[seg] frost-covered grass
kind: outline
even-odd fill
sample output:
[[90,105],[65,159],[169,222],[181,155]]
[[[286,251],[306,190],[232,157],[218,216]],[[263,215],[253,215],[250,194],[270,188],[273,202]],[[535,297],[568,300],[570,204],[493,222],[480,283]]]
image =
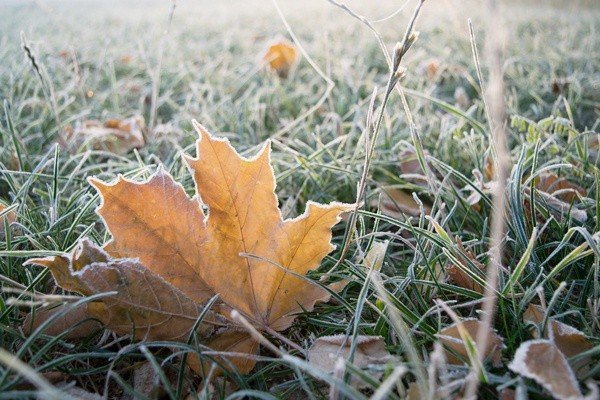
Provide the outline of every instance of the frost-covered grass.
[[[191,127],[193,117],[218,135],[228,136],[238,150],[250,156],[265,139],[272,138],[280,204],[289,217],[302,211],[307,200],[354,202],[364,166],[366,119],[373,90],[379,88],[375,106],[378,115],[389,69],[375,36],[365,25],[328,1],[280,2],[280,7],[313,65],[304,56],[290,78],[282,80],[261,69],[261,54],[272,39],[290,36],[271,1],[178,1],[170,22],[170,1],[11,1],[0,2],[0,200],[16,213],[16,223],[3,225],[0,244],[1,303],[0,398],[28,398],[47,388],[48,382],[75,382],[78,387],[114,398],[131,391],[134,368],[151,358],[169,387],[163,397],[202,396],[208,386],[171,357],[174,343],[134,343],[104,331],[77,342],[46,336],[27,337],[20,329],[30,303],[69,301],[44,269],[21,266],[28,257],[69,251],[85,235],[102,245],[109,237],[94,209],[99,199],[85,179],[92,174],[110,180],[119,173],[143,179],[161,163],[191,192],[194,188],[180,156],[191,153],[196,136]],[[445,301],[460,317],[477,317],[482,295],[449,282],[444,271],[458,247],[444,239],[424,215],[398,219],[378,213],[377,204],[383,185],[404,188],[432,207],[431,215],[452,238],[458,238],[486,265],[490,238],[491,199],[485,191],[477,208],[468,204],[469,187],[481,187],[476,178],[490,156],[490,134],[470,44],[467,18],[472,18],[480,54],[484,44],[481,4],[477,1],[426,1],[416,28],[421,36],[402,62],[407,71],[401,83],[432,172],[429,186],[416,186],[410,176],[400,176],[401,155],[415,146],[398,93],[393,92],[386,107],[355,232],[347,232],[343,223],[334,232],[335,250],[318,271],[325,272],[338,263],[343,242],[350,240],[349,251],[335,271],[351,281],[336,300],[300,317],[285,335],[305,349],[315,337],[339,333],[381,335],[400,362],[408,362],[406,335],[393,317],[400,316],[410,329],[409,336],[423,364],[412,364],[389,398],[403,397],[403,388],[428,366],[437,331],[453,322],[434,300]],[[600,124],[600,8],[592,2],[515,1],[506,3],[507,57],[504,65],[511,168],[507,188],[507,219],[500,285],[495,328],[505,343],[501,368],[486,364],[487,380],[480,388],[480,398],[497,398],[498,387],[521,388],[533,399],[548,396],[536,385],[506,368],[520,344],[532,336],[521,315],[530,302],[547,304],[549,314],[585,333],[595,346],[581,382],[600,377],[600,249],[597,236],[599,219],[598,131]],[[124,156],[95,151],[71,154],[55,145],[58,134],[69,124],[86,119],[121,118],[143,114],[150,139],[145,147]],[[231,374],[237,396],[323,398],[335,393],[301,364],[262,349],[263,359],[250,375]],[[394,15],[403,2],[366,2],[355,0],[346,4],[369,19],[389,50],[402,37],[415,2]],[[549,170],[586,190],[587,194],[560,212],[542,196],[527,197],[536,176]],[[372,278],[361,268],[363,257],[375,241],[390,240],[380,276],[392,302],[382,301]],[[465,366],[444,366],[442,383],[458,391],[469,369]],[[508,284],[536,228],[537,238],[515,285]],[[380,383],[375,379],[360,393],[339,382],[337,392],[369,397]],[[287,352],[301,359],[304,355],[275,338],[267,337]],[[226,396],[224,380],[210,387],[217,397]]]

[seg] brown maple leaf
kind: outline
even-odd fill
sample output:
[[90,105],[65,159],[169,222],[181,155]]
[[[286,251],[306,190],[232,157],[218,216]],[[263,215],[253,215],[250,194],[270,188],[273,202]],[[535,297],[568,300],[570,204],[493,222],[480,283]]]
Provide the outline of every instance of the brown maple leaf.
[[[200,136],[197,142],[197,158],[185,158],[196,183],[197,197],[189,198],[183,187],[161,168],[147,182],[137,183],[121,177],[109,184],[93,178],[89,182],[100,192],[102,203],[98,210],[114,239],[104,247],[111,256],[120,260],[136,259],[151,273],[162,278],[171,286],[178,289],[196,304],[203,304],[216,293],[223,303],[221,310],[235,309],[259,329],[280,331],[289,328],[298,312],[312,310],[316,302],[329,300],[330,293],[303,275],[317,267],[325,256],[333,250],[331,229],[340,219],[340,214],[353,209],[354,205],[334,202],[328,205],[308,202],[306,212],[297,218],[283,220],[275,192],[275,178],[270,162],[270,143],[266,144],[255,158],[247,159],[240,156],[226,139],[215,138],[203,127],[194,121],[194,125]],[[229,331],[221,331],[207,343],[217,350],[256,353],[259,345],[233,326]],[[71,282],[73,273],[63,267],[53,274],[63,288],[61,278],[83,293],[78,282]],[[240,358],[231,360],[243,373],[252,369],[255,361]],[[67,263],[58,259],[42,264],[51,268],[58,262]]]
[[[138,260],[123,258],[115,259],[93,243],[84,238],[70,255],[29,260],[24,265],[33,264],[49,268],[57,284],[64,289],[88,296],[111,292],[115,294],[86,303],[83,307],[72,310],[52,323],[45,333],[53,335],[62,324],[82,325],[91,318],[99,320],[112,330],[120,334],[130,334],[138,339],[173,340],[187,340],[190,332],[203,308],[180,290],[140,264]],[[200,336],[205,338],[212,334],[220,324],[217,318],[211,314],[204,321],[199,330]],[[35,320],[30,313],[24,324],[26,329],[32,331],[52,316],[43,310],[41,314],[36,313]],[[86,332],[78,329],[69,335],[86,336]]]

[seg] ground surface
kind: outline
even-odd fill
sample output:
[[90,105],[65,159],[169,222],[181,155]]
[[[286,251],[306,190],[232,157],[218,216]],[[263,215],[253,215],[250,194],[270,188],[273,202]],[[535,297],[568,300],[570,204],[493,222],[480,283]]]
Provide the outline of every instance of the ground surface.
[[[132,367],[145,359],[139,347],[104,332],[76,342],[44,336],[30,339],[19,329],[31,305],[8,300],[31,298],[14,290],[61,295],[44,269],[21,266],[28,257],[70,250],[84,235],[102,245],[109,237],[94,209],[99,200],[84,178],[93,175],[109,180],[120,173],[141,179],[150,175],[161,162],[191,194],[194,187],[180,156],[191,153],[196,136],[190,121],[195,118],[217,135],[228,136],[236,149],[249,156],[268,138],[272,138],[278,198],[286,216],[298,215],[308,200],[354,202],[365,158],[365,122],[373,89],[380,89],[374,106],[379,107],[389,68],[373,31],[342,9],[325,1],[281,2],[280,7],[306,54],[286,80],[267,73],[260,57],[272,40],[290,35],[271,1],[178,1],[174,10],[167,1],[5,1],[0,4],[0,95],[4,105],[0,118],[0,200],[17,216],[11,227],[6,223],[0,246],[3,295],[0,305],[1,346],[33,369],[34,376],[4,367],[11,358],[0,360],[0,398],[33,397],[41,381],[72,382],[88,391],[118,397],[133,385]],[[319,306],[316,312],[300,316],[285,335],[304,348],[316,337],[336,333],[382,335],[390,352],[405,362],[408,346],[414,346],[424,363],[412,369],[428,365],[436,333],[453,322],[432,300],[444,300],[463,318],[476,317],[481,294],[450,279],[444,269],[452,264],[458,237],[480,263],[487,264],[491,210],[487,191],[475,206],[469,204],[470,187],[480,187],[491,152],[488,127],[469,37],[467,18],[472,18],[478,50],[483,56],[484,26],[480,1],[426,1],[417,27],[421,36],[402,62],[407,71],[401,83],[435,178],[429,185],[419,185],[402,164],[415,145],[399,95],[394,91],[384,113],[355,237],[336,273],[351,280],[338,301]],[[507,55],[504,65],[512,168],[508,186],[508,211],[501,288],[507,284],[537,225],[538,237],[516,286],[500,298],[495,326],[505,345],[499,367],[487,366],[487,383],[479,390],[482,398],[497,398],[497,390],[509,388],[527,391],[531,399],[547,397],[549,392],[506,368],[520,344],[532,337],[531,326],[523,322],[523,312],[530,303],[546,305],[551,316],[585,333],[591,346],[579,382],[600,378],[600,299],[598,231],[598,133],[600,120],[600,8],[592,1],[518,1],[506,3]],[[138,114],[145,118],[147,145],[121,156],[104,151],[68,151],[54,144],[68,126],[87,119],[127,118]],[[264,350],[265,359],[249,375],[233,377],[238,390],[255,390],[254,396],[328,397],[329,387]],[[412,1],[396,14],[403,2],[349,2],[348,7],[370,20],[390,52],[403,33],[414,5]],[[386,289],[411,331],[408,339],[379,311],[383,307],[363,268],[363,256],[375,241],[390,240],[381,273]],[[377,211],[383,186],[415,192],[453,240],[445,243],[411,201],[406,214]],[[537,181],[533,177],[550,171],[584,190],[558,204],[545,196],[526,197]],[[438,384],[458,392],[468,369],[463,365],[446,367]],[[187,371],[165,396],[179,397],[204,386]],[[334,232],[334,243],[340,248],[346,237],[344,222]],[[340,256],[339,249],[327,258],[319,271],[328,271]],[[391,396],[398,396],[415,377],[409,373]],[[373,380],[357,396],[369,396],[380,384]],[[159,362],[171,353],[164,348],[152,348]],[[162,368],[170,376],[181,364],[165,364]],[[210,388],[225,397],[224,384]],[[334,85],[327,94],[328,80]]]

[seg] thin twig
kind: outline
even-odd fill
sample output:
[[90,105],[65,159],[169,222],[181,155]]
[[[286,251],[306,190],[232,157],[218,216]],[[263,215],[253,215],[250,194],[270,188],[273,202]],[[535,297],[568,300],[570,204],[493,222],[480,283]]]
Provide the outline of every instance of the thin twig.
[[[503,78],[503,48],[504,34],[500,8],[497,0],[487,0],[486,33],[487,51],[486,56],[489,69],[489,85],[487,93],[492,130],[492,141],[496,152],[495,181],[493,197],[493,208],[489,257],[489,264],[486,270],[487,278],[482,309],[481,323],[477,332],[476,339],[477,348],[480,360],[489,342],[489,335],[495,318],[497,298],[495,294],[502,262],[503,244],[505,232],[505,205],[507,170],[509,155],[507,145],[507,133],[505,127],[504,85]],[[480,371],[477,371],[479,363],[473,369],[467,378],[467,384],[465,392],[465,399],[475,399],[478,391]]]
[[[339,259],[331,269],[331,271],[336,269],[343,261],[348,250],[351,237],[354,233],[357,221],[358,209],[361,205],[366,188],[370,167],[386,106],[391,93],[398,82],[404,75],[404,69],[400,67],[402,59],[407,52],[417,39],[417,35],[414,31],[414,26],[423,4],[426,0],[420,0],[412,15],[404,35],[402,41],[397,43],[395,47],[390,71],[379,114],[374,126],[372,140],[367,144],[365,164],[361,178],[359,182],[356,200],[356,208],[350,217],[348,235],[343,245]],[[371,129],[369,124],[365,129]]]

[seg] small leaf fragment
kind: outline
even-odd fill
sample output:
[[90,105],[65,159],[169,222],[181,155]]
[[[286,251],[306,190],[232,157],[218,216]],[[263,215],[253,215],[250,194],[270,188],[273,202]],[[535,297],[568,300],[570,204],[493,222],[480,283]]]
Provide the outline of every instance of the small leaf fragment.
[[63,134],[63,142],[69,145],[67,150],[71,151],[75,151],[81,148],[90,148],[94,150],[102,150],[121,155],[125,154],[135,148],[140,148],[145,146],[144,132],[146,128],[144,120],[142,116],[135,116],[121,120],[115,119],[109,119],[103,122],[95,120],[88,120],[78,123],[73,129],[69,124]]
[[[310,364],[323,370],[330,373],[334,373],[337,360],[341,357],[344,361],[349,357],[352,344],[352,338],[345,335],[318,337],[308,350],[308,360]],[[360,335],[356,337],[356,348],[352,364],[358,368],[367,370],[369,366],[386,364],[395,358],[387,351],[385,343],[382,337],[378,336],[370,336]],[[382,374],[378,371],[374,371],[372,375],[377,378],[380,378]],[[355,377],[353,377],[352,383],[356,385],[358,383]]]
[[509,368],[513,371],[526,377],[534,380],[547,390],[548,390],[553,397],[560,400],[573,400],[583,398],[575,375],[563,353],[551,342],[547,340],[531,340],[522,343],[516,352],[513,361],[509,364]]
[[[421,214],[420,204],[416,201],[411,194],[403,190],[400,190],[389,187],[383,187],[382,192],[381,211],[383,214],[399,220],[405,220],[404,214],[411,216],[420,216]],[[422,204],[425,214],[430,214],[431,210],[430,206],[426,204]],[[377,207],[379,201],[375,200],[370,204],[374,207]]]
[[[449,364],[458,365],[462,365],[465,361],[463,360],[469,360],[469,353],[462,338],[458,324],[456,323],[441,330],[437,335],[446,350],[446,356]],[[503,340],[493,329],[489,329],[488,336],[487,346],[483,353],[483,360],[490,358],[494,366],[501,366],[501,352],[504,347]],[[473,341],[476,339],[478,330],[481,324],[480,320],[474,319],[467,319],[460,322],[465,330]]]
[[45,329],[42,333],[51,336],[57,336],[66,333],[62,338],[69,339],[76,339],[88,336],[89,334],[102,328],[102,324],[91,317],[87,310],[87,304],[82,304],[73,308],[70,304],[65,304],[53,307],[42,307],[37,309],[33,312],[28,314],[22,324],[23,330],[26,335],[29,335],[45,322],[67,308],[72,308],[63,315],[55,318]]
[[[259,347],[259,343],[254,339],[250,335],[247,331],[234,328],[229,328],[212,335],[205,345],[216,352],[231,353],[211,357],[219,362],[226,370],[230,370],[232,365],[240,374],[247,374],[252,370],[256,363],[255,357],[258,353]],[[210,363],[208,359],[204,359],[201,363],[197,357],[193,356],[188,359],[188,365],[200,375],[206,374],[210,369]],[[236,355],[235,353],[247,354],[245,355]]]
[[372,243],[370,248],[366,254],[363,260],[362,264],[368,272],[368,270],[380,271],[382,267],[386,252],[389,244],[389,240],[383,241],[379,241],[375,240]]
[[[456,238],[456,244],[459,250],[457,253],[457,259],[461,264],[460,266],[450,263],[446,264],[445,271],[450,281],[454,284],[463,288],[475,291],[476,292],[482,294],[484,293],[484,287],[464,270],[470,269],[469,262],[473,264],[477,268],[479,273],[485,273],[485,265],[478,261],[473,252],[465,248],[460,238]],[[473,272],[475,275],[477,272]]]
[[15,223],[17,218],[17,215],[14,209],[9,209],[9,207],[1,203],[0,204],[0,214],[3,214],[0,217],[0,240],[6,239],[5,238],[6,233],[4,224],[7,223],[9,226]]
[[9,207],[1,203],[0,204],[0,214],[4,213],[3,214],[0,218],[0,226],[3,231],[3,224],[5,220],[10,224],[15,223],[16,221],[16,214],[14,210],[12,210],[5,212]]
[[569,203],[576,201],[581,197],[585,197],[587,195],[587,191],[583,188],[575,184],[564,178],[560,178],[555,173],[545,172],[536,177],[535,184],[536,189],[537,189],[553,196],[564,202]]

